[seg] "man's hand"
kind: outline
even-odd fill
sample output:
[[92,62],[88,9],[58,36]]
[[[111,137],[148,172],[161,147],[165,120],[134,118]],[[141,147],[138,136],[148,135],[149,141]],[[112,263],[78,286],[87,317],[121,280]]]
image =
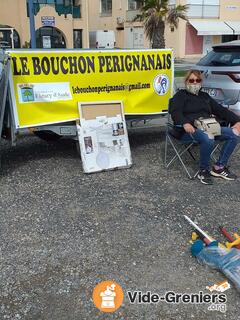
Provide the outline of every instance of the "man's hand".
[[187,123],[183,125],[183,127],[185,131],[185,132],[190,134],[195,132],[195,128],[189,123]]
[[235,126],[232,126],[232,129],[235,129],[238,133],[240,136],[240,122],[238,122],[233,125]]

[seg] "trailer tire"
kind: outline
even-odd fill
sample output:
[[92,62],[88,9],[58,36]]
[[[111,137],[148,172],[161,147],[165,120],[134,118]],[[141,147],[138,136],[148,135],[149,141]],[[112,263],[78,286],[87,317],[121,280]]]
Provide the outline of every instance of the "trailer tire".
[[47,141],[56,141],[60,139],[61,139],[62,136],[57,134],[56,133],[49,130],[44,130],[40,131],[35,131],[34,134],[41,139]]

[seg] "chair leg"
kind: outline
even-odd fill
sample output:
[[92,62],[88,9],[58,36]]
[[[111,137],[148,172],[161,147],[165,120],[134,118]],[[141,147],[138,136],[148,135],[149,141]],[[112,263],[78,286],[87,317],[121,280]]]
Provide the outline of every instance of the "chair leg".
[[196,160],[196,159],[192,153],[190,148],[187,150],[190,155],[195,162]]
[[194,180],[197,176],[200,170],[197,170],[193,177]]
[[214,155],[214,154],[218,149],[219,151],[220,145],[219,143],[217,144],[216,145],[211,153],[211,158],[215,163],[217,160]]
[[[164,161],[165,167],[167,168],[178,158],[182,165],[185,171],[190,179],[195,179],[197,176],[199,172],[199,170],[193,175],[191,175],[189,171],[183,161],[181,157],[186,151],[188,152],[193,160],[196,161],[196,159],[192,153],[191,151],[191,147],[195,144],[193,143],[191,143],[185,148],[181,151],[176,148],[170,137],[166,134],[165,150]],[[175,154],[171,160],[167,163],[167,157],[168,147],[168,143],[170,143],[172,147],[175,152]],[[220,145],[219,143],[215,145],[211,154],[211,160],[212,158],[215,162],[217,160],[214,155],[214,153],[218,150],[219,150]]]
[[168,143],[168,135],[166,132],[165,146],[164,162],[164,166],[167,167],[167,157]]
[[[181,155],[187,151],[191,148],[193,144],[191,144],[185,148],[179,154],[179,152],[176,148],[174,144],[168,136],[167,134],[165,139],[168,140],[175,152],[175,155],[168,164],[167,162],[165,166],[167,169],[173,162],[176,158],[178,158],[182,165],[185,171],[190,179],[192,179],[196,176],[192,176],[184,163],[181,157]],[[166,145],[167,145],[167,141],[166,140]],[[166,152],[166,149],[165,150]],[[166,154],[165,155],[166,157]]]

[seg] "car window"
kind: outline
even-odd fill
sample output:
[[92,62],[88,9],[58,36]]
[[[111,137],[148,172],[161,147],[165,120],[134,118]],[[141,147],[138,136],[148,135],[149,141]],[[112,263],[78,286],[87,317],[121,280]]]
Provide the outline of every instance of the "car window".
[[240,66],[240,48],[236,48],[230,49],[218,48],[220,49],[215,49],[211,51],[197,63],[197,65],[206,66]]
[[224,54],[219,57],[219,60],[223,62],[229,63],[231,61],[232,55],[228,53],[226,54]]
[[240,58],[236,58],[232,60],[232,64],[235,65],[240,65]]

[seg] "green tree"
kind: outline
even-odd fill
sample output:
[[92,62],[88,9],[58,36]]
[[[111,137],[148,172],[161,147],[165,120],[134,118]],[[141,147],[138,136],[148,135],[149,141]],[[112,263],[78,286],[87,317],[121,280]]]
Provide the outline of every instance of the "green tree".
[[169,4],[169,0],[137,0],[135,1],[141,4],[141,13],[135,17],[134,21],[143,21],[146,36],[152,44],[152,48],[165,48],[165,35],[164,37],[165,25],[168,24],[176,28],[178,27],[179,19],[188,20],[186,14],[188,7],[187,5],[183,5],[171,6]]
[[31,100],[28,98],[32,97],[32,91],[28,89],[31,89],[26,87],[23,89],[25,89],[23,94],[27,99],[29,101]]

